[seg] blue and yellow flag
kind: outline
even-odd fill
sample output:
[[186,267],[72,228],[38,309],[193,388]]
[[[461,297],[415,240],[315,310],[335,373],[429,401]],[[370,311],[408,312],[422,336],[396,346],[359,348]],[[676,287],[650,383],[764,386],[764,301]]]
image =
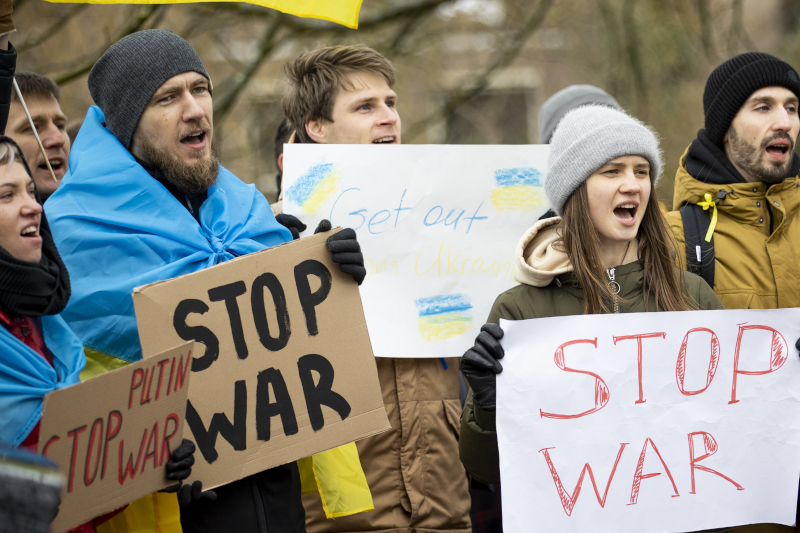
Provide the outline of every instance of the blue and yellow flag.
[[[280,11],[288,14],[306,18],[314,18],[334,22],[353,29],[357,29],[360,9],[362,0],[244,0],[245,2],[262,6]],[[206,2],[219,0],[46,0],[55,3],[79,3],[102,4],[165,4]],[[241,1],[239,0],[220,0],[224,1]]]

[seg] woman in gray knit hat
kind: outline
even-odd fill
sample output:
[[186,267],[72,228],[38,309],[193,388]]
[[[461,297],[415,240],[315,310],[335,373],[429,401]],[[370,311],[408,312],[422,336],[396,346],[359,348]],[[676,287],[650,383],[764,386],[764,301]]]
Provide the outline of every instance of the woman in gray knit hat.
[[659,209],[655,188],[662,169],[661,154],[656,136],[648,127],[620,110],[602,106],[584,106],[571,111],[561,120],[552,138],[545,192],[558,217],[540,220],[524,234],[517,247],[515,279],[521,284],[499,295],[474,345],[462,356],[461,369],[471,388],[461,420],[460,457],[470,475],[483,483],[498,483],[500,475],[495,427],[495,376],[502,371],[503,348],[498,341],[504,336],[498,319],[516,320],[584,314],[723,309],[723,305],[701,277],[677,270],[670,246],[673,239]]

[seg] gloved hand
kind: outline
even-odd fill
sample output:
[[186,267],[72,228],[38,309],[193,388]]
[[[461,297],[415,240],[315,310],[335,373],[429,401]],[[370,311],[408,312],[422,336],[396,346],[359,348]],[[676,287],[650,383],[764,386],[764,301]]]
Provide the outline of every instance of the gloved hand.
[[191,474],[191,468],[195,462],[194,455],[196,448],[195,444],[190,439],[183,439],[182,443],[172,453],[170,459],[165,466],[167,479],[179,481],[178,483],[162,490],[159,492],[172,492],[177,493],[178,502],[182,506],[198,501],[203,498],[214,501],[217,497],[216,493],[212,491],[202,491],[202,481],[196,480],[190,485],[184,485],[183,480],[187,479]]
[[[366,276],[366,270],[364,266],[364,261],[356,235],[356,232],[352,228],[347,228],[328,238],[327,243],[328,248],[332,255],[332,261],[339,264],[342,272],[352,275],[356,281],[360,286]],[[331,230],[331,223],[327,220],[321,220],[314,234]]]
[[306,230],[307,226],[297,218],[295,216],[281,213],[275,216],[276,220],[290,231],[294,240],[299,239],[299,234]]
[[462,373],[467,380],[473,392],[473,400],[475,406],[488,411],[494,411],[496,404],[496,375],[502,372],[502,366],[498,360],[503,358],[504,350],[498,341],[503,338],[504,332],[498,324],[488,323],[482,326],[480,334],[476,338],[475,345],[465,352],[461,360],[460,367]]
[[[800,352],[800,340],[799,338],[796,342],[796,349]],[[800,353],[798,354],[800,355]]]

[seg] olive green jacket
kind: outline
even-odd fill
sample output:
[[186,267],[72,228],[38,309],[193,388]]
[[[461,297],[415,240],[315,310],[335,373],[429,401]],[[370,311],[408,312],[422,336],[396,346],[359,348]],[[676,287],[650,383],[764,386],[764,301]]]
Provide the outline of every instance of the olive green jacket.
[[[522,284],[499,295],[495,302],[489,315],[488,322],[499,323],[499,319],[518,320],[583,314],[584,307],[583,292],[572,272],[557,275],[548,285],[541,287]],[[459,448],[461,459],[471,477],[484,483],[498,483],[500,479],[497,438],[494,425],[495,413],[474,407],[470,390],[462,415]],[[615,268],[616,280],[621,288],[619,295],[623,301],[619,305],[619,313],[643,312],[657,310],[651,293],[645,303],[643,287],[643,264],[638,260]],[[685,294],[693,300],[699,309],[708,310],[725,309],[719,299],[704,281],[698,276],[683,271],[683,283]]]

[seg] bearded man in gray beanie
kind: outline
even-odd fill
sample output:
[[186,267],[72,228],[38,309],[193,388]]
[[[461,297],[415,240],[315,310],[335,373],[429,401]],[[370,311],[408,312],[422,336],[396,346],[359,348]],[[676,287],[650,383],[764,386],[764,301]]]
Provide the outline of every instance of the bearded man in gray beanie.
[[[219,164],[214,144],[212,86],[210,77],[192,45],[167,30],[149,30],[132,34],[115,43],[96,64],[89,75],[89,88],[97,107],[90,108],[71,153],[70,168],[59,190],[48,200],[48,216],[72,281],[72,300],[63,315],[87,347],[87,369],[96,374],[142,359],[131,296],[134,287],[193,272],[229,259],[293,240],[290,232],[276,221],[266,199],[251,185],[247,185]],[[214,494],[203,493],[199,481],[182,494],[180,518],[183,531],[305,532],[298,466],[292,463],[258,473],[216,489]],[[229,425],[233,413],[204,414],[203,418],[189,405],[186,417],[204,461],[214,461],[219,416]],[[344,230],[329,239],[329,250],[345,244],[349,253],[333,257],[343,270],[357,277],[364,264],[353,230]],[[194,359],[193,372],[204,371],[210,365],[198,366],[199,357]],[[220,432],[223,439],[233,439],[227,432]]]
[[[800,124],[797,101],[800,97],[800,77],[792,66],[769,54],[750,52],[733,57],[716,68],[708,78],[703,96],[704,124],[680,160],[674,187],[673,211],[666,215],[678,241],[678,255],[689,271],[701,275],[717,294],[727,309],[774,309],[800,306],[800,229],[796,219],[800,214],[800,158],[795,152]],[[790,532],[796,528],[771,524],[733,528],[738,532]]]

